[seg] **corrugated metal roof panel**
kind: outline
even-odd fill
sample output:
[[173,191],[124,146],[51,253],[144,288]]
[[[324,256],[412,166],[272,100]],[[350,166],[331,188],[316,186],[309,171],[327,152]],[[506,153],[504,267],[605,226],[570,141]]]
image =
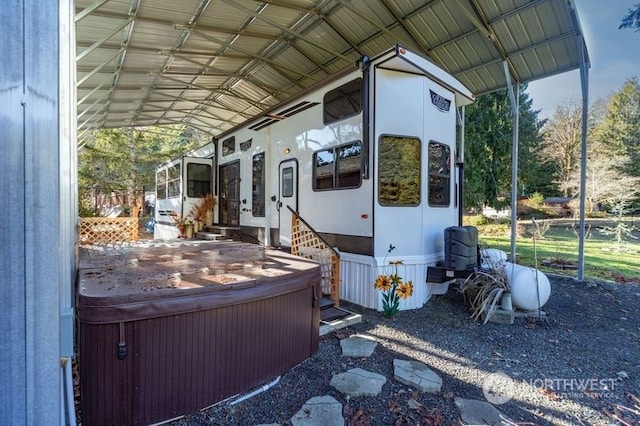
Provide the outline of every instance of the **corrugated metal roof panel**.
[[169,19],[175,22],[188,22],[191,18],[201,2],[200,0],[182,0],[178,1],[172,0],[155,0],[151,1],[138,1],[139,7],[137,15],[152,19],[165,20]]
[[[268,108],[356,62],[362,55],[375,56],[398,43],[427,55],[436,63],[456,76],[478,95],[506,86],[503,61],[507,61],[514,78],[525,82],[580,67],[579,34],[581,30],[571,14],[572,2],[564,0],[366,0],[345,2],[334,0],[301,0],[249,2],[237,0],[111,0],[94,8],[94,0],[76,0],[78,19],[76,26],[78,65],[79,125],[83,128],[137,124],[172,124],[178,122],[198,123],[199,128],[211,126],[210,133],[215,134]],[[163,108],[171,111],[162,115]]]

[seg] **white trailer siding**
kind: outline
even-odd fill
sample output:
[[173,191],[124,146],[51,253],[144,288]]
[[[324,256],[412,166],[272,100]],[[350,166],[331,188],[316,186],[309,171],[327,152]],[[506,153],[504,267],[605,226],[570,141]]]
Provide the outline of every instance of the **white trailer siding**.
[[[426,269],[444,257],[444,229],[457,221],[455,157],[456,153],[456,107],[472,101],[473,95],[461,84],[429,61],[401,48],[397,48],[371,60],[363,59],[362,65],[222,135],[215,142],[216,167],[218,206],[216,220],[219,224],[236,225],[265,244],[288,246],[290,239],[290,214],[286,206],[298,211],[305,221],[341,252],[341,299],[371,308],[381,309],[381,294],[372,286],[377,275],[393,273],[388,261],[403,260],[397,271],[404,281],[413,281],[414,295],[401,303],[401,309],[420,308],[431,295],[426,283]],[[254,156],[264,154],[264,188],[254,178]],[[325,99],[348,99],[345,111],[331,103]],[[233,202],[239,206],[228,224],[223,218],[232,215]],[[264,197],[264,216],[261,201],[255,202],[254,197]]]
[[[455,169],[450,168],[449,202],[447,206],[429,206],[429,145],[432,141],[449,146],[450,165],[454,164],[456,119],[454,103],[446,112],[433,106],[430,90],[453,102],[454,94],[425,76],[377,68],[374,79],[375,88],[374,115],[374,138],[379,148],[380,139],[386,135],[397,135],[420,140],[420,203],[416,206],[384,206],[376,199],[374,217],[374,255],[379,273],[389,273],[393,270],[387,264],[392,260],[402,260],[404,264],[398,267],[398,274],[406,281],[412,281],[414,285],[414,296],[401,302],[401,309],[419,308],[429,299],[430,293],[426,283],[426,268],[444,257],[443,229],[456,223],[457,206],[455,196]],[[356,294],[365,294],[368,287],[370,292],[376,292],[367,282],[355,284],[364,287]],[[380,165],[377,160],[373,171],[378,176]],[[376,305],[368,307],[381,310],[380,296]],[[372,300],[367,294],[362,300]],[[375,198],[380,188],[376,185]],[[379,160],[377,149],[374,157]],[[390,245],[396,248],[389,252]]]
[[[449,198],[450,202],[448,207],[430,207],[426,191],[424,199],[427,209],[424,214],[421,228],[423,232],[422,240],[425,245],[425,252],[429,258],[426,260],[432,262],[435,255],[440,260],[444,255],[444,235],[443,230],[447,227],[457,223],[458,202],[456,192],[458,175],[455,168],[456,156],[456,108],[452,105],[448,111],[442,111],[435,107],[430,98],[430,90],[448,99],[454,99],[454,93],[430,80],[425,79],[426,88],[423,100],[425,104],[424,138],[425,142],[424,148],[428,150],[428,143],[432,141],[447,145],[450,150],[449,170],[451,182],[449,189]],[[428,176],[426,176],[424,190],[428,191]]]
[[[380,170],[378,150],[380,138],[387,134],[420,139],[421,143],[421,164],[425,163],[426,156],[424,136],[424,125],[423,76],[397,72],[382,69],[375,72],[375,117],[374,121],[376,148],[373,155],[376,160],[373,171],[378,177]],[[422,167],[420,178],[421,191],[420,196],[420,205],[414,207],[402,206],[381,206],[378,197],[379,188],[376,184],[375,205],[375,238],[374,251],[376,257],[382,257],[387,253],[390,243],[397,248],[391,253],[395,257],[410,256],[424,253],[423,240],[420,230],[425,196],[425,186],[424,171]]]
[[[298,205],[301,216],[319,232],[346,235],[371,236],[371,180],[364,180],[359,188],[332,190],[313,190],[313,153],[326,148],[338,146],[357,141],[364,143],[362,132],[362,113],[329,125],[322,124],[322,103],[324,94],[362,75],[359,71],[352,73],[340,79],[302,100],[319,104],[290,118],[271,125],[271,145],[273,149],[273,169],[277,171],[277,165],[288,159],[296,158],[298,162]],[[367,215],[369,219],[362,219],[361,215]],[[271,225],[277,227],[276,222]],[[286,154],[286,150],[291,150]]]
[[[169,239],[178,238],[179,232],[174,221],[170,214],[171,211],[181,216],[186,216],[194,203],[191,199],[187,204],[184,197],[187,192],[185,177],[185,167],[190,162],[189,158],[198,163],[212,164],[212,161],[203,161],[203,159],[210,159],[213,157],[214,149],[213,143],[208,143],[190,152],[184,157],[170,161],[160,166],[156,170],[156,191],[154,215],[155,220],[154,231],[154,239]],[[178,191],[170,192],[167,182],[173,178],[178,178]],[[164,190],[159,190],[161,186]]]

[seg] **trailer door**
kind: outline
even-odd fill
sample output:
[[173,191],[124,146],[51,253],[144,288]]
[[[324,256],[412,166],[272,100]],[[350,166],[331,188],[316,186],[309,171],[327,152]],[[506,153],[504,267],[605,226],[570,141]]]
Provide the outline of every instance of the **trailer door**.
[[182,210],[182,217],[188,216],[191,210],[199,201],[199,199],[207,194],[213,194],[213,159],[207,158],[183,157],[182,178],[182,186],[183,190],[182,197],[183,201]]
[[220,166],[220,216],[220,224],[230,226],[240,226],[240,161],[234,162]]
[[290,247],[291,243],[291,214],[287,206],[296,211],[298,211],[297,193],[298,189],[298,173],[296,160],[288,160],[281,163],[279,167],[279,198],[276,206],[279,212],[279,246]]

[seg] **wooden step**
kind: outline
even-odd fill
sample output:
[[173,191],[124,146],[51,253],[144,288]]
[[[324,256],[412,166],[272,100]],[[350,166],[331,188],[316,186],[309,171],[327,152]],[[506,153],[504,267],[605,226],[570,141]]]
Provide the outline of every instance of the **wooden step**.
[[233,237],[241,233],[241,228],[236,226],[231,226],[217,225],[213,225],[204,227],[204,231],[222,235],[229,237]]
[[328,309],[334,306],[334,302],[330,299],[326,297],[322,297],[320,303],[320,309],[323,310]]
[[230,237],[222,234],[206,231],[200,231],[195,234],[195,238],[200,240],[215,241],[230,240]]

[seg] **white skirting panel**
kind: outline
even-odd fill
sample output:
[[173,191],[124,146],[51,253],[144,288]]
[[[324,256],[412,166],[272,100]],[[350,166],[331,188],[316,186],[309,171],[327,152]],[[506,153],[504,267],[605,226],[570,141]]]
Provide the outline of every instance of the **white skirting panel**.
[[[396,259],[391,258],[383,259],[376,259],[371,257],[346,253],[341,253],[341,273],[340,298],[346,301],[357,304],[370,309],[382,310],[382,293],[374,287],[374,282],[377,276],[381,274],[389,275],[395,272],[394,265],[389,265],[389,261],[402,260],[403,264],[398,266],[397,272],[403,282],[412,281],[415,290],[411,297],[400,302],[400,310],[419,309],[429,300],[431,294],[430,289],[426,283],[426,272],[427,266],[433,266],[441,258],[433,256]],[[377,266],[378,262],[387,264],[382,266]]]
[[376,275],[375,259],[371,257],[340,252],[340,299],[368,308],[379,310],[381,309],[380,292],[375,289],[373,285]]
[[174,239],[179,237],[179,231],[175,225],[169,225],[157,223],[154,226],[154,239]]

